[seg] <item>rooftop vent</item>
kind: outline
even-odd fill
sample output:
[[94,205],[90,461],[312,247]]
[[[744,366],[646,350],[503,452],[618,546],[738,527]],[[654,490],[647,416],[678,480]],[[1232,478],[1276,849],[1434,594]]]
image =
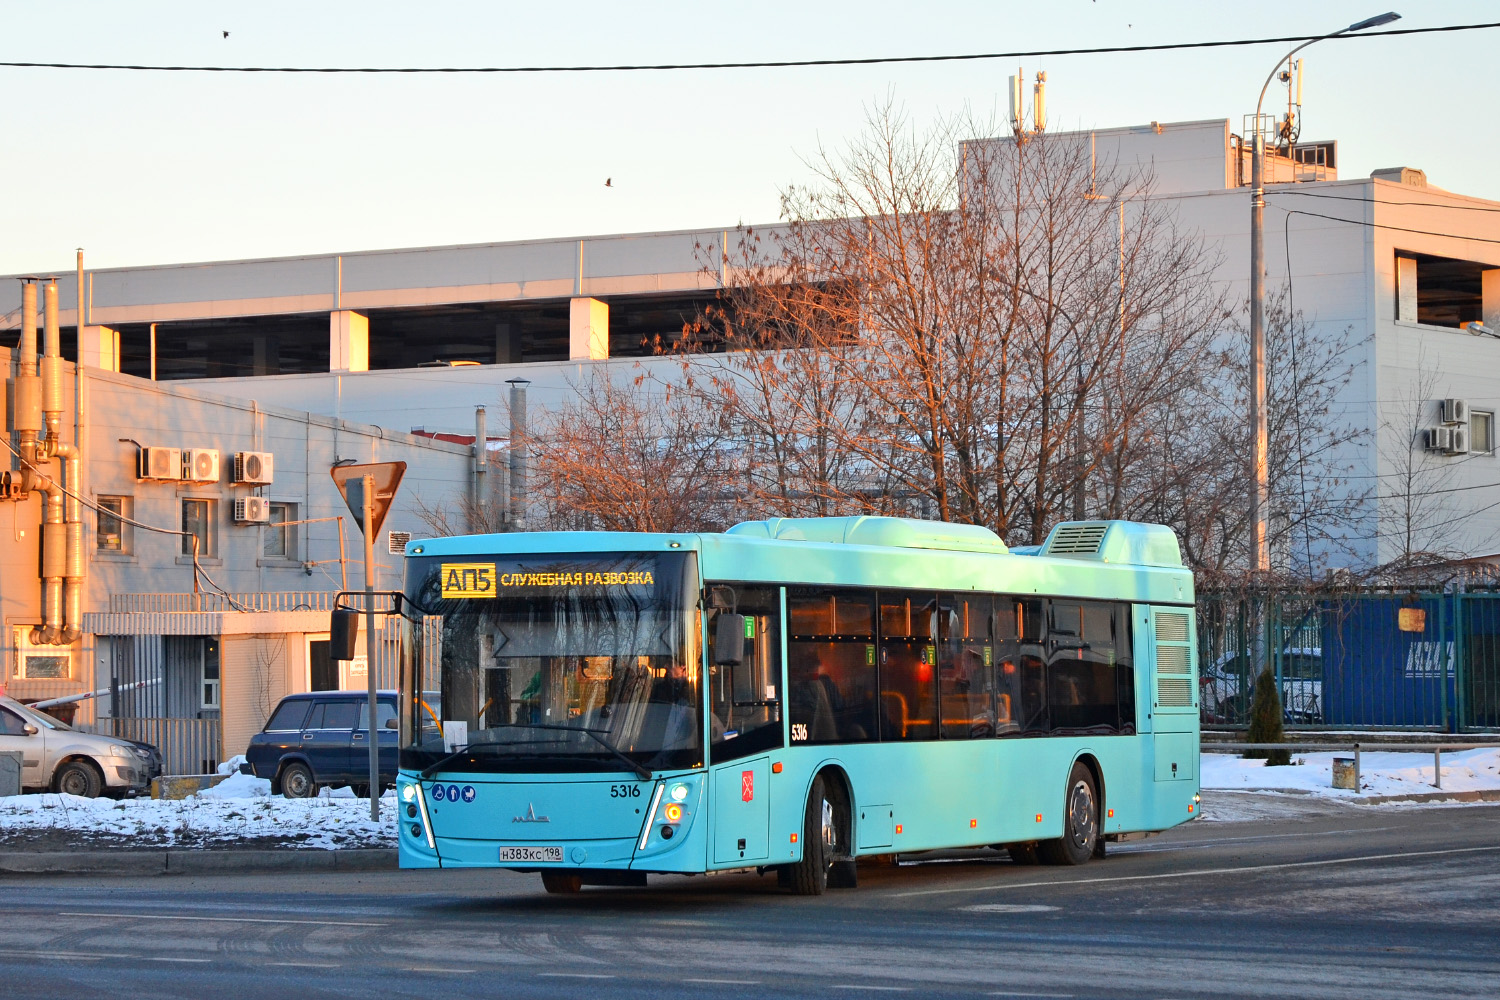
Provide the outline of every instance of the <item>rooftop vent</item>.
[[1419,169],[1407,167],[1381,168],[1373,171],[1370,176],[1374,179],[1383,180],[1415,188],[1427,188],[1427,181],[1425,172]]
[[1045,555],[1095,555],[1109,527],[1108,523],[1073,522],[1060,525],[1055,531],[1043,551]]

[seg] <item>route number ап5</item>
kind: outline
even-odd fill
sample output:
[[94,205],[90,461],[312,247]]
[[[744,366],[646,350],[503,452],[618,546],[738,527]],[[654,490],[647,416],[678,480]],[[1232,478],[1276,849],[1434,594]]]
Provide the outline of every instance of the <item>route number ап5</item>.
[[610,792],[611,798],[639,798],[641,794],[640,785],[621,784],[611,785]]

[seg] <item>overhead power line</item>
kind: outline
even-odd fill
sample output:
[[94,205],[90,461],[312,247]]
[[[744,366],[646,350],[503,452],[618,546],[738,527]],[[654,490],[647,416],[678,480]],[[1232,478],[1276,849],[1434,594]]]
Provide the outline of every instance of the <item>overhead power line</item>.
[[[782,68],[954,62],[1053,56],[1121,54],[1295,43],[1318,40],[1327,36],[1286,36],[1274,37],[1158,44],[937,55],[724,62],[526,66],[429,67],[310,67],[276,66],[175,65],[17,61],[0,61],[0,68],[169,72],[305,74],[541,74]],[[1477,30],[1500,27],[1500,21],[1419,28],[1396,29],[1332,36],[1328,41]]]

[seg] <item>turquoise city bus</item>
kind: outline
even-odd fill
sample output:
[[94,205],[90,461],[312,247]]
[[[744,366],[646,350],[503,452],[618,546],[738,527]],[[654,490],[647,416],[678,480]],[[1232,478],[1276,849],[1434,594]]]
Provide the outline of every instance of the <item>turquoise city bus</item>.
[[430,539],[407,546],[405,599],[412,609],[402,643],[398,852],[403,868],[496,867],[539,872],[548,892],[572,892],[584,885],[643,885],[648,873],[774,870],[783,886],[803,894],[855,883],[856,857],[959,848],[1004,848],[1019,863],[1079,864],[1103,854],[1105,842],[1173,826],[1196,816],[1199,742],[1192,577],[1166,527],[1122,521],[1065,522],[1038,548],[1012,552],[987,528],[884,517],[748,521],[722,534],[524,533]]

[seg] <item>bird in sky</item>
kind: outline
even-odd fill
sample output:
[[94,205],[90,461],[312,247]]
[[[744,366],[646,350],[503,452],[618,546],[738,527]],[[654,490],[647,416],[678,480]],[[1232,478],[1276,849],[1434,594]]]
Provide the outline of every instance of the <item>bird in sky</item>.
[[223,39],[227,39],[231,33],[225,29],[222,33]]
[[612,177],[606,179],[605,186],[608,187],[612,187]]

